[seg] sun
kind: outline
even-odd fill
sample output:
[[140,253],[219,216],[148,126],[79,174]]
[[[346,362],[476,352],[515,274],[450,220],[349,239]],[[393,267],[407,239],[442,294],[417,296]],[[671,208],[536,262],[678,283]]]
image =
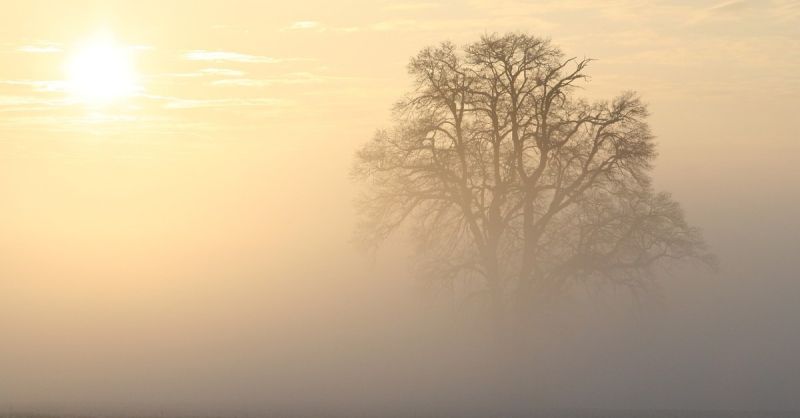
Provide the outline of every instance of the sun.
[[66,65],[67,89],[76,99],[87,104],[99,105],[106,104],[135,95],[140,89],[130,49],[116,44],[113,39],[107,36],[98,36],[85,43],[78,48]]

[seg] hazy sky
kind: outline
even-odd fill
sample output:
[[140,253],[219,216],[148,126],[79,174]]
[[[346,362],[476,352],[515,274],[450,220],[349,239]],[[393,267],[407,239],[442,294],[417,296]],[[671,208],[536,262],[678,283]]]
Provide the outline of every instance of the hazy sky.
[[[593,99],[608,98],[623,90],[638,90],[650,105],[660,153],[655,172],[656,187],[673,192],[721,259],[722,271],[713,277],[679,279],[665,285],[666,307],[646,336],[627,328],[592,354],[576,348],[582,360],[564,372],[585,382],[552,396],[560,406],[571,392],[578,406],[800,407],[794,389],[800,386],[800,333],[794,323],[800,315],[800,288],[794,260],[800,250],[800,179],[797,111],[800,106],[800,0],[667,1],[589,0],[535,1],[490,0],[440,1],[3,1],[0,15],[0,299],[0,405],[81,405],[172,402],[260,400],[260,391],[225,391],[235,384],[258,389],[282,372],[285,394],[298,387],[325,388],[341,373],[357,373],[359,364],[379,361],[361,343],[376,338],[372,327],[330,325],[364,320],[347,306],[384,280],[393,292],[412,292],[402,270],[377,281],[350,247],[354,190],[347,176],[354,151],[379,128],[389,126],[391,105],[410,87],[404,65],[420,48],[446,40],[464,44],[490,32],[523,31],[553,39],[568,55],[594,57],[584,95]],[[68,67],[87,40],[106,35],[133,60],[137,92],[107,105],[88,104],[69,90]],[[320,346],[347,353],[352,344],[363,348],[358,354],[319,354]],[[344,402],[359,392],[340,389],[329,397]],[[352,378],[375,391],[375,400],[388,395],[363,380]],[[391,324],[394,310],[363,308],[381,312]],[[320,364],[301,368],[311,357]]]

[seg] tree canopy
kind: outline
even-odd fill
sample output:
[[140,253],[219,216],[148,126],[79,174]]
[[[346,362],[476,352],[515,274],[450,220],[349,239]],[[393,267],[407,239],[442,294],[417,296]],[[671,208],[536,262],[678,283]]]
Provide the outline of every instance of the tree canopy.
[[380,131],[357,154],[352,175],[365,185],[358,203],[361,216],[358,232],[360,241],[371,246],[384,240],[397,229],[406,227],[418,247],[419,274],[435,283],[485,301],[499,314],[511,307],[524,307],[540,290],[565,290],[576,284],[609,283],[636,290],[644,288],[659,269],[676,260],[712,261],[699,231],[687,223],[680,207],[667,193],[653,191],[650,174],[657,149],[647,121],[648,109],[636,93],[625,92],[608,101],[589,102],[576,95],[578,84],[586,81],[590,59],[569,58],[548,40],[524,34],[488,35],[462,48],[448,42],[421,50],[407,66],[415,87],[396,106],[394,128]]

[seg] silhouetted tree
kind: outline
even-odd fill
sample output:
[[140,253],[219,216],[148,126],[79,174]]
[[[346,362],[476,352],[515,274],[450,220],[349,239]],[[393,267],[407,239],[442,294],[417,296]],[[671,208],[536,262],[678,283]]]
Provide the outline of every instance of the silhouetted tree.
[[367,186],[358,204],[362,217],[358,235],[367,244],[377,244],[402,225],[408,224],[419,247],[420,271],[428,278],[472,297],[483,294],[498,317],[510,307],[524,308],[535,294],[545,290],[566,289],[570,284],[604,281],[640,290],[649,282],[657,268],[677,259],[711,260],[698,230],[688,225],[678,204],[667,194],[653,191],[649,174],[656,150],[646,119],[649,112],[636,94],[628,91],[608,102],[591,103],[575,97],[576,83],[585,80],[589,59],[568,58],[547,40],[523,34],[488,35],[460,50],[450,43],[422,50],[407,66],[416,88],[396,105],[396,127],[379,133],[357,153],[353,174]]

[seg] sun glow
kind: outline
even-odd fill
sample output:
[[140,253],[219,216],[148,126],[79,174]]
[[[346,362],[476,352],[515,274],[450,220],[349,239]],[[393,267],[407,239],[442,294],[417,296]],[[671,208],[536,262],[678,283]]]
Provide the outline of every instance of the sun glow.
[[140,90],[131,54],[131,49],[117,45],[110,37],[98,37],[82,45],[76,52],[66,66],[67,78],[67,89],[79,101],[89,104],[107,104],[133,95]]

